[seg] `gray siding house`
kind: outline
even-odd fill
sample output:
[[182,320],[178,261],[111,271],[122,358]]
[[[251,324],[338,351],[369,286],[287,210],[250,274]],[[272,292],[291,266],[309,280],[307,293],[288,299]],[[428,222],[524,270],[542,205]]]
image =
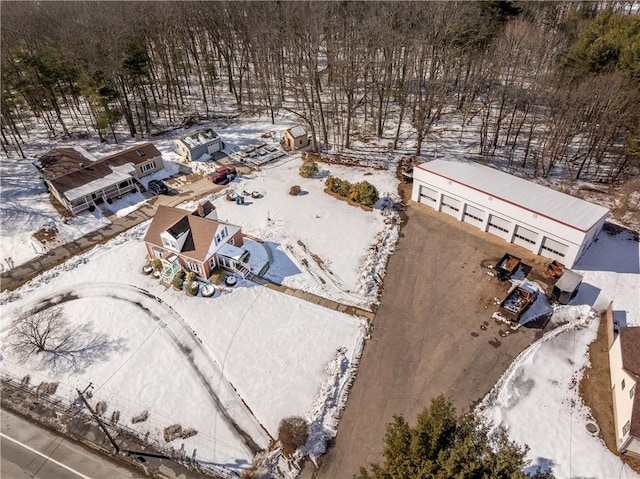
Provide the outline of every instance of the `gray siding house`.
[[222,143],[217,133],[211,129],[202,129],[173,140],[174,151],[183,158],[188,161],[193,161],[198,159],[204,154],[212,154],[222,149]]
[[85,150],[77,146],[52,149],[33,163],[39,172],[51,194],[71,213],[76,214],[84,210],[95,208],[100,203],[110,201],[132,191],[140,191],[139,179],[162,169],[164,165],[161,153],[152,144],[147,142],[105,157],[97,159]]

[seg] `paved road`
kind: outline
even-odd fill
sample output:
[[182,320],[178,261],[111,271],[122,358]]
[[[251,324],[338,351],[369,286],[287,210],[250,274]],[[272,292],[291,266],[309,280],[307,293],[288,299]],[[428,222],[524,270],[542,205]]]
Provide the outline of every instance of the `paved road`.
[[2,421],[0,477],[10,479],[32,478],[61,479],[128,479],[139,478],[143,477],[111,462],[104,457],[47,430],[39,427],[18,416],[2,410],[1,415]]
[[335,443],[326,456],[320,458],[320,469],[315,471],[308,461],[302,478],[346,479],[359,472],[359,466],[380,461],[385,427],[394,414],[403,414],[414,425],[416,416],[436,395],[443,394],[451,400],[460,413],[467,411],[488,392],[515,357],[534,340],[537,332],[522,328],[516,333],[503,338],[499,332],[506,329],[504,324],[495,322],[490,316],[496,310],[493,299],[504,295],[508,286],[489,276],[482,264],[494,263],[508,250],[532,265],[541,261],[520,247],[512,246],[421,205],[412,204],[407,208],[408,222],[403,228],[396,252],[390,259],[380,307],[376,315],[372,337],[365,347],[355,382],[340,422]]

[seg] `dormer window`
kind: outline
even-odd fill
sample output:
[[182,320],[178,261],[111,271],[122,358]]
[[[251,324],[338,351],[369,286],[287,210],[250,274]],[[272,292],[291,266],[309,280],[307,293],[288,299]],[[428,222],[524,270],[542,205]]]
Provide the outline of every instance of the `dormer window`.
[[177,250],[177,242],[174,240],[166,237],[162,237],[162,242],[165,247],[170,249]]
[[142,150],[137,150],[136,152],[139,157],[141,157],[145,156],[145,152]]

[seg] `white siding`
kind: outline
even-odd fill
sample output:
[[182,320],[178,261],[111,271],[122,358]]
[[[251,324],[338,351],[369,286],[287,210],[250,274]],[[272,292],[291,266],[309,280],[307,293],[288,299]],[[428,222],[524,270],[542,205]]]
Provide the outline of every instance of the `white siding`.
[[485,211],[472,205],[466,204],[465,207],[463,217],[463,221],[468,223],[473,224],[479,227],[482,227],[485,217]]
[[534,248],[538,240],[539,234],[536,232],[526,228],[521,225],[517,225],[514,232],[513,243],[520,245],[526,248],[530,249]]
[[447,195],[443,195],[442,198],[441,211],[457,218],[459,214],[461,203],[460,201]]
[[506,239],[511,226],[510,222],[502,218],[495,215],[491,214],[488,223],[487,232],[491,233],[495,235]]

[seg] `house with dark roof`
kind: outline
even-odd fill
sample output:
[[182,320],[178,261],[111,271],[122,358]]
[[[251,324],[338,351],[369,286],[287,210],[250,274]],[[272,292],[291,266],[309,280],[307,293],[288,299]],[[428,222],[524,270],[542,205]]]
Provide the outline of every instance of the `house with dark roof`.
[[139,179],[163,169],[164,165],[161,153],[152,144],[147,142],[132,147],[123,151],[97,159],[85,150],[77,146],[54,149],[46,153],[33,163],[39,172],[51,194],[68,210],[74,214],[88,209],[92,210],[103,202],[109,203],[114,199],[133,191],[142,191]]
[[148,258],[152,260],[158,259],[163,263],[162,279],[169,281],[179,270],[192,271],[202,280],[208,280],[214,270],[218,267],[246,278],[250,271],[246,264],[250,253],[243,249],[244,242],[241,227],[218,220],[215,208],[210,202],[204,202],[193,213],[183,209],[161,205],[152,219],[144,239],[147,250]]
[[640,327],[619,327],[617,337],[613,335],[612,316],[609,309],[608,314],[608,321],[610,325],[610,342],[613,338],[609,351],[610,372],[613,401],[616,445],[619,452],[640,458],[640,394],[637,389],[640,378]]

